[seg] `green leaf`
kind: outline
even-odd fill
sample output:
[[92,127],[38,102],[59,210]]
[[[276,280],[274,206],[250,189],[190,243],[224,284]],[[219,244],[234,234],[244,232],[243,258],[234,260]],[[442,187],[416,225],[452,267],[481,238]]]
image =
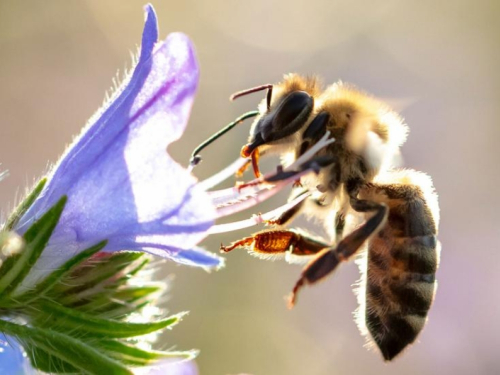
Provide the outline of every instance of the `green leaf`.
[[19,285],[34,265],[47,244],[53,231],[57,224],[67,201],[67,197],[63,196],[60,200],[27,230],[27,232],[23,235],[26,245],[22,252],[7,259],[0,270],[0,294],[3,299]]
[[25,350],[28,357],[29,357],[32,364],[36,364],[34,367],[43,372],[53,374],[75,374],[80,372],[80,370],[69,363],[61,360],[45,351],[40,349],[35,346],[30,344],[26,344]]
[[123,276],[116,280],[110,287],[117,289],[119,285],[123,285],[124,284],[134,276],[140,272],[145,266],[149,264],[151,259],[150,258],[145,255],[147,254],[142,253],[142,258],[144,258],[136,267],[126,271],[128,272]]
[[113,302],[102,306],[100,310],[96,313],[100,318],[105,319],[115,319],[120,320],[126,316],[132,314],[132,313],[141,311],[142,309],[151,304],[151,301],[147,300],[143,302],[130,304]]
[[101,340],[98,345],[108,354],[123,363],[138,366],[151,364],[161,359],[168,358],[180,358],[188,360],[197,357],[198,351],[194,350],[188,351],[164,351],[144,350],[128,344],[114,340]]
[[162,291],[163,287],[157,284],[158,285],[152,285],[144,286],[140,287],[132,286],[118,290],[114,295],[114,298],[124,301],[129,302],[133,302],[137,300],[151,295],[152,294]]
[[92,299],[88,299],[88,303],[82,304],[77,306],[77,309],[83,312],[91,313],[92,315],[108,319],[115,319],[139,310],[139,303],[151,296],[163,290],[165,288],[157,283],[149,283],[151,284],[140,287],[132,286],[123,287],[116,291],[110,289],[109,291],[93,296]]
[[181,320],[185,313],[181,313],[155,322],[139,323],[135,323],[113,320],[99,318],[92,315],[59,305],[55,302],[39,300],[34,308],[36,316],[32,316],[41,324],[49,320],[53,329],[69,332],[80,337],[128,338],[143,335],[173,326]]
[[[67,364],[77,369],[79,373],[90,374],[96,374],[131,375],[132,373],[125,366],[110,358],[92,345],[92,342],[85,342],[62,333],[47,329],[30,327],[0,320],[0,331],[4,332],[15,337],[26,347],[32,346],[39,350],[37,355],[45,356],[44,365],[50,365],[57,366],[59,362]],[[33,367],[37,367],[37,362],[32,362]]]
[[18,206],[8,219],[3,229],[6,231],[12,230],[17,224],[20,219],[29,208],[32,205],[43,189],[47,181],[47,178],[42,178],[35,187],[22,202]]
[[136,267],[129,272],[128,271],[128,275],[129,277],[134,276],[142,270],[146,265],[150,263],[151,259],[144,254],[143,255],[145,259]]
[[[132,313],[138,311],[142,310],[144,307],[152,302],[153,295],[154,295],[163,289],[158,287],[152,286],[151,287],[145,286],[147,287],[138,288],[135,290],[130,290],[130,298],[126,298],[120,299],[121,303],[116,303],[108,306],[98,313],[101,318],[112,319],[116,319]],[[125,294],[128,291],[124,291]],[[152,299],[148,299],[149,296]]]
[[42,296],[46,293],[63,278],[69,274],[77,266],[101,250],[107,245],[107,241],[105,240],[81,252],[72,258],[63,265],[54,271],[41,282],[36,287],[34,290],[22,294],[18,299],[22,299],[24,301],[31,301]]
[[106,258],[101,261],[96,261],[95,263],[88,267],[80,269],[80,274],[74,275],[64,283],[60,283],[54,289],[55,292],[65,296],[65,297],[59,300],[62,304],[67,305],[82,298],[77,293],[88,290],[102,283],[115,276],[131,264],[141,257],[144,253],[136,252],[120,252],[118,253],[114,253],[110,258]]

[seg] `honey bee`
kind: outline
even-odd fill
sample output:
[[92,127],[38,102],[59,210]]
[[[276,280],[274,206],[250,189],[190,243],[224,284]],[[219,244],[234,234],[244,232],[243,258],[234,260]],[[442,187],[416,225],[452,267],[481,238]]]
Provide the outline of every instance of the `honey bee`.
[[[315,157],[331,156],[333,163],[323,167],[319,173],[302,178],[292,191],[292,198],[308,191],[309,197],[270,222],[276,228],[259,232],[221,248],[225,253],[241,246],[265,256],[286,254],[290,257],[307,257],[308,262],[294,288],[289,301],[290,308],[295,304],[298,291],[305,285],[313,284],[332,274],[340,263],[357,258],[362,272],[358,294],[359,306],[357,320],[361,331],[373,339],[386,361],[390,361],[415,340],[425,324],[436,290],[435,274],[438,267],[440,246],[436,238],[439,219],[438,201],[430,177],[421,172],[409,169],[398,169],[392,164],[407,136],[407,128],[400,117],[380,101],[341,81],[323,89],[317,78],[288,74],[280,84],[261,86],[234,94],[235,98],[267,88],[267,98],[260,103],[258,111],[250,112],[245,118],[255,116],[248,143],[241,149],[241,155],[251,159],[256,176],[260,175],[258,168],[259,155],[280,154],[284,165],[292,163],[329,131],[335,141],[318,152]],[[329,243],[302,232],[286,228],[299,212],[320,220],[331,238]]]

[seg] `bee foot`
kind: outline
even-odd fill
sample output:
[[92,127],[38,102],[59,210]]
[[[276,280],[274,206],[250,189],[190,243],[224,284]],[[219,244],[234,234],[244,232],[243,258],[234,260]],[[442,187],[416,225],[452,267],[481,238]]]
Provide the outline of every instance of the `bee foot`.
[[305,279],[301,277],[297,282],[288,298],[288,302],[287,305],[288,309],[292,309],[295,305],[297,301],[297,295],[299,290],[301,289],[305,282]]

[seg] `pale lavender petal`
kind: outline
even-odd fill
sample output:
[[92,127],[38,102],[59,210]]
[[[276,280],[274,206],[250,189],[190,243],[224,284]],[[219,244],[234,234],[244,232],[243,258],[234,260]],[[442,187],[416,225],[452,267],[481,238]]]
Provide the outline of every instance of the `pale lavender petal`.
[[[130,250],[142,250],[183,262],[186,257],[191,258],[191,265],[212,266],[220,263],[219,257],[211,256],[209,261],[204,251],[195,256],[195,245],[206,236],[206,231],[213,225],[215,210],[206,194],[196,184],[195,178],[166,154],[166,146],[180,137],[184,131],[197,87],[198,67],[191,41],[181,33],[170,34],[165,42],[157,42],[158,32],[156,16],[151,6],[147,6],[145,27],[139,61],[128,81],[88,126],[52,171],[44,191],[23,218],[16,230],[22,233],[63,195],[68,195],[67,204],[47,248],[24,284],[28,286],[78,252],[104,239],[109,240],[105,251]],[[183,254],[182,248],[191,253]]]
[[167,359],[160,362],[154,366],[138,369],[133,372],[137,375],[198,375],[198,369],[194,361],[181,361],[174,359]]
[[26,375],[35,374],[36,372],[31,366],[21,346],[13,338],[0,333],[0,374],[19,375]]

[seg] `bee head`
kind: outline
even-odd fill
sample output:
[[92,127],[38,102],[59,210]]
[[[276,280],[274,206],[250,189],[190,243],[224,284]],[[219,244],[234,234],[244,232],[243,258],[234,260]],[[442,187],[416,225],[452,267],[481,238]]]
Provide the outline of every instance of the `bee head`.
[[281,140],[293,134],[303,127],[307,121],[314,107],[314,98],[305,91],[293,91],[286,94],[271,106],[269,96],[268,99],[268,108],[266,112],[258,118],[251,131],[249,143],[242,147],[241,154],[244,157],[249,157],[258,147]]

